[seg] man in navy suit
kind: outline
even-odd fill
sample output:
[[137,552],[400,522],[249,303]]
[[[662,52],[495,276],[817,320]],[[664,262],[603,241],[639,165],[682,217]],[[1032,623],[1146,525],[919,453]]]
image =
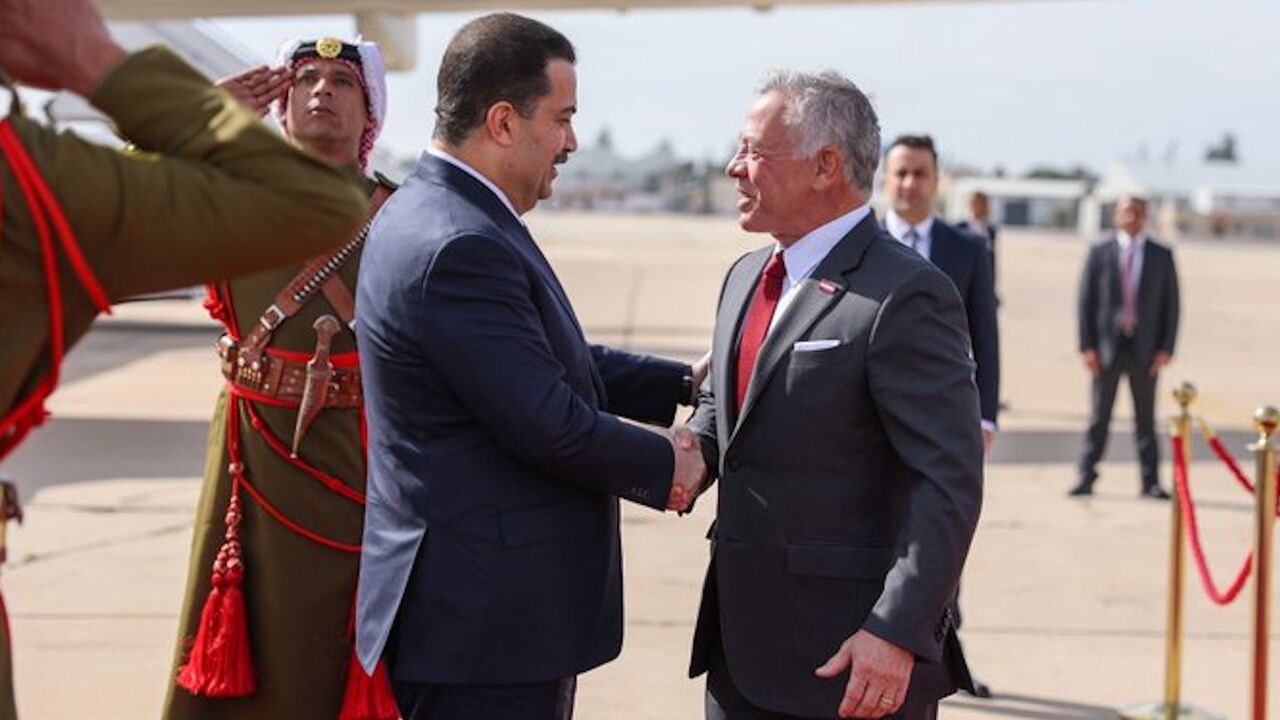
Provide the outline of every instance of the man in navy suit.
[[886,215],[885,228],[898,240],[914,249],[941,269],[955,284],[964,302],[975,361],[985,449],[989,451],[997,428],[1000,377],[999,338],[994,289],[989,252],[979,240],[946,224],[932,213],[938,186],[937,157],[932,138],[921,135],[902,135],[889,146],[883,178],[884,194],[891,207]]
[[[996,432],[999,407],[999,337],[991,257],[982,239],[949,226],[934,215],[933,210],[938,184],[937,154],[932,139],[925,135],[903,135],[894,140],[887,153],[883,182],[884,195],[892,207],[886,215],[885,226],[891,235],[937,265],[954,283],[964,303],[976,371],[984,449],[989,452]],[[985,684],[967,677],[961,687],[975,696],[990,697],[990,691]],[[958,628],[960,615],[957,602],[956,613]],[[966,664],[964,674],[969,675]]]
[[557,168],[577,146],[571,122],[576,109],[575,52],[567,38],[541,23],[512,14],[494,14],[469,22],[451,41],[439,69],[437,119],[432,146],[377,218],[363,255],[357,307],[369,435],[369,480],[357,609],[357,651],[367,671],[386,658],[399,707],[406,720],[559,720],[571,716],[575,676],[618,656],[622,631],[619,497],[657,509],[684,509],[706,470],[690,431],[670,438],[622,421],[619,416],[663,426],[672,421],[678,399],[688,400],[702,377],[687,365],[588,346],[565,292],[520,217],[550,193]]
[[[981,191],[974,191],[969,198],[969,216],[955,225],[957,229],[975,236],[983,240],[990,254],[992,269],[993,286],[998,286],[996,254],[998,227],[990,221],[990,200],[988,195]],[[999,296],[997,291],[997,301]]]

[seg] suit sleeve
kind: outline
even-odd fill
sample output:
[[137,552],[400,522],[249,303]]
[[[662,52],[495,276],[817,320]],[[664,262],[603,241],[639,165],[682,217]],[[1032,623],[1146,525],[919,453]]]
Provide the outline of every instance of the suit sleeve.
[[297,149],[167,49],[157,47],[131,54],[100,83],[89,100],[113,120],[119,132],[145,151],[125,154],[15,118],[15,126],[60,201],[88,258],[112,299],[193,284],[306,259],[350,239],[358,230],[367,203],[360,187],[338,170]]
[[1167,261],[1169,266],[1165,292],[1161,308],[1161,334],[1159,340],[1158,349],[1173,355],[1175,346],[1180,318],[1180,291],[1176,265],[1174,261],[1172,250],[1168,250]]
[[896,540],[896,560],[885,579],[884,589],[863,628],[932,662],[941,659],[950,608],[978,519],[982,495],[981,435],[978,423],[965,420],[978,414],[978,401],[965,331],[962,302],[952,283],[937,269],[921,268],[884,301],[874,325],[868,351],[868,378],[871,393],[888,439],[907,468],[906,481],[910,483],[909,503],[900,536]]
[[610,413],[636,421],[666,427],[671,425],[674,420],[678,404],[685,399],[680,397],[681,382],[686,373],[692,373],[688,364],[652,356],[622,351],[594,344],[591,348],[593,358],[606,389],[605,408]]
[[534,302],[529,274],[506,246],[492,238],[470,234],[450,240],[435,255],[422,286],[421,337],[432,338],[420,350],[471,414],[501,445],[521,462],[541,469],[551,477],[662,509],[668,500],[675,459],[668,439],[588,405],[567,383],[567,369],[552,351]]
[[1097,266],[1099,253],[1095,247],[1088,253],[1078,285],[1078,351],[1097,350],[1099,343],[1095,322],[1098,310],[1098,294],[1099,270]]
[[976,244],[973,280],[965,303],[976,365],[976,379],[980,400],[981,418],[993,424],[997,422],[999,407],[1000,368],[999,330],[993,279],[991,274],[990,253],[980,244]]

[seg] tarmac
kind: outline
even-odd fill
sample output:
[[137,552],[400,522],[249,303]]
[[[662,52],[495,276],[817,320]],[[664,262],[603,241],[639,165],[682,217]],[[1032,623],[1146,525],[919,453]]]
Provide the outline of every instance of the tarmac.
[[[212,349],[216,331],[196,302],[171,300],[123,305],[73,351],[49,421],[0,471],[17,480],[26,502],[26,523],[9,529],[9,562],[0,581],[11,617],[19,708],[25,720],[155,718],[168,684],[209,416],[220,381]],[[997,694],[990,701],[961,696],[945,701],[941,714],[946,719],[1009,718],[1088,720],[1115,718],[1118,707],[1159,700],[1163,686],[1170,505],[1140,498],[1128,400],[1123,391],[1096,497],[1068,500],[1087,410],[1087,379],[1075,348],[1075,284],[1087,244],[1077,236],[1005,231],[999,244],[1003,371],[1001,431],[987,469],[984,510],[963,583],[964,642],[972,668]],[[722,275],[736,256],[766,241],[741,234],[727,218],[532,214],[530,225],[557,269],[592,340],[691,360],[706,350]],[[703,683],[686,678],[690,640],[708,549],[704,537],[715,503],[703,501],[690,517],[665,516],[633,505],[625,510],[627,630],[622,658],[580,678],[577,720],[682,720],[702,717]],[[1175,248],[1182,282],[1183,316],[1175,364],[1162,377],[1160,414],[1176,411],[1168,393],[1175,383],[1191,379],[1201,390],[1193,409],[1214,423],[1248,471],[1254,407],[1280,401],[1276,363],[1280,348],[1271,289],[1280,275],[1280,246],[1187,242]],[[1221,609],[1209,601],[1188,561],[1182,699],[1228,718],[1248,717],[1250,653],[1250,585],[1237,603]],[[1251,501],[1201,443],[1195,445],[1192,481],[1210,563],[1221,586],[1233,577],[1251,543]],[[1162,446],[1164,483],[1171,484],[1167,446]]]

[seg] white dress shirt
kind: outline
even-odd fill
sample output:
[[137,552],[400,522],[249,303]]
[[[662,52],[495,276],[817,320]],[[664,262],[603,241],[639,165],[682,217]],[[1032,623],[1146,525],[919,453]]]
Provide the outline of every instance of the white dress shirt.
[[870,214],[870,204],[865,204],[809,232],[786,249],[779,245],[776,252],[781,252],[787,273],[783,283],[782,293],[770,324],[770,331],[784,314],[794,299],[794,289],[807,278],[838,243],[857,225]]
[[515,219],[523,225],[525,224],[504,192],[495,184],[482,174],[461,160],[453,156],[447,152],[432,145],[427,148],[427,154],[442,160],[458,168],[472,176],[493,192],[504,205],[512,214]]
[[905,245],[911,248],[912,244],[908,237],[909,231],[914,230],[918,238],[913,248],[925,259],[931,259],[931,251],[932,247],[931,232],[935,217],[931,215],[924,220],[914,226],[890,209],[886,216],[886,228],[890,235]]

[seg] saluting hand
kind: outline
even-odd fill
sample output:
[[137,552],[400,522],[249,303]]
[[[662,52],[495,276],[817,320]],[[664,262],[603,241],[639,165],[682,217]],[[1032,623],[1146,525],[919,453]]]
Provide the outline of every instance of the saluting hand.
[[287,67],[271,68],[264,66],[257,66],[241,73],[219,80],[217,85],[228,92],[247,108],[260,116],[265,116],[274,101],[285,97],[292,81],[292,74]]
[[110,36],[97,10],[89,0],[0,0],[0,69],[16,80],[30,86],[51,90],[68,90],[86,98],[91,95],[103,77],[124,59],[126,53]]

